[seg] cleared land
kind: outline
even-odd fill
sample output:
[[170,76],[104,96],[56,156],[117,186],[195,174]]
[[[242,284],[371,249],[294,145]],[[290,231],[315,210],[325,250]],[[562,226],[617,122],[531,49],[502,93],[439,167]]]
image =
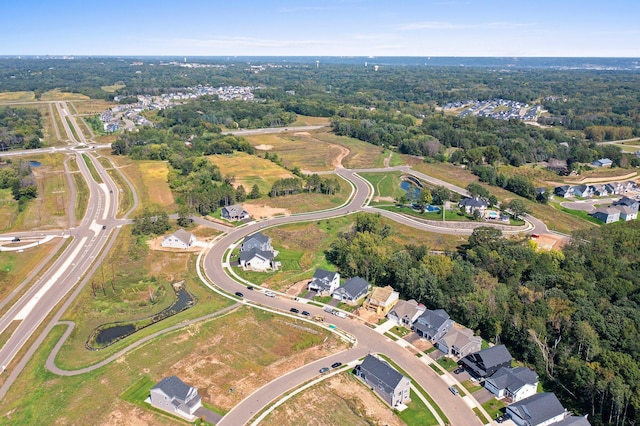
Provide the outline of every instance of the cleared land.
[[40,99],[44,101],[59,100],[88,100],[91,99],[87,96],[79,93],[63,92],[57,89],[55,89],[43,93]]
[[18,91],[16,92],[0,92],[0,102],[27,102],[35,100],[35,95],[33,91]]
[[343,373],[321,382],[293,397],[269,414],[260,424],[267,425],[281,426],[306,425],[342,425],[346,426],[389,425],[404,425],[405,423],[365,385],[353,376],[347,373]]
[[234,186],[243,185],[248,194],[250,192],[254,184],[257,184],[262,194],[267,194],[276,180],[293,177],[293,175],[284,168],[276,164],[271,161],[257,156],[239,152],[228,155],[213,155],[208,157],[211,162],[219,167],[223,176],[231,175],[235,177]]
[[382,147],[373,145],[353,138],[334,135],[328,128],[315,131],[311,133],[313,137],[326,143],[339,145],[348,149],[349,153],[342,161],[342,165],[347,168],[358,169],[363,168],[384,167],[384,162],[389,153],[385,153]]
[[164,162],[154,161],[136,161],[124,156],[112,156],[110,157],[134,186],[139,198],[140,204],[138,210],[142,210],[146,206],[153,204],[160,205],[165,211],[173,211],[175,207],[173,195],[168,185],[167,179],[168,173],[168,164]]
[[77,114],[93,114],[98,115],[103,112],[107,109],[117,104],[116,103],[103,100],[95,99],[91,99],[86,101],[80,102],[71,102],[72,105],[77,112]]
[[297,121],[290,127],[299,126],[324,125],[329,125],[331,120],[327,117],[315,117],[311,116],[297,115]]

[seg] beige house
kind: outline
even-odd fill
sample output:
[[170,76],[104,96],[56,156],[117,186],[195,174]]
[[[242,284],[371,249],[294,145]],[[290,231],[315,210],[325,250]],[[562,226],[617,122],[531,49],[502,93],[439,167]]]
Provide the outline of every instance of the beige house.
[[161,244],[162,247],[183,249],[187,249],[192,247],[195,243],[196,239],[194,235],[182,229],[178,229],[175,233],[165,236]]
[[375,287],[370,297],[365,301],[364,306],[367,310],[373,311],[380,315],[386,316],[399,300],[399,293],[390,286],[384,287]]

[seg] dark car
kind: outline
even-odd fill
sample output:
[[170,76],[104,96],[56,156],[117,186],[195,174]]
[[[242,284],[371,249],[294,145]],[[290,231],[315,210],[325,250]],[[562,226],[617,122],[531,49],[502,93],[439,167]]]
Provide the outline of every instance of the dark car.
[[322,374],[329,372],[331,370],[327,367],[324,367],[322,368],[318,371]]
[[332,368],[337,368],[343,365],[342,364],[341,362],[336,362],[331,365]]
[[454,370],[454,374],[458,374],[463,372],[465,371],[463,367],[459,367]]
[[496,418],[496,422],[499,423],[501,423],[509,419],[510,418],[508,414],[504,414]]
[[104,230],[106,230],[107,226],[106,228],[106,225],[103,225],[102,228]]
[[304,310],[300,313],[305,316],[310,316],[310,313],[307,311]]
[[296,308],[290,308],[290,312],[298,314],[296,313],[299,313],[299,310]]
[[254,290],[254,287],[252,286],[247,286],[247,290]]
[[242,298],[244,297],[243,293],[239,292],[235,292],[235,295]]
[[16,237],[15,237],[10,241],[15,242],[20,242],[20,238]]

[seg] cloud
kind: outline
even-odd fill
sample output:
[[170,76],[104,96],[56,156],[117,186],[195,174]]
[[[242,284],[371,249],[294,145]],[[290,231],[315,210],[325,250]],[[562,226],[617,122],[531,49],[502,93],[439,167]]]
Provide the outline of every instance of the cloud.
[[536,25],[532,23],[500,22],[502,21],[484,23],[464,24],[441,21],[423,21],[419,22],[409,23],[398,26],[398,29],[407,31],[410,30],[453,30],[476,29],[508,30],[517,29],[530,28]]

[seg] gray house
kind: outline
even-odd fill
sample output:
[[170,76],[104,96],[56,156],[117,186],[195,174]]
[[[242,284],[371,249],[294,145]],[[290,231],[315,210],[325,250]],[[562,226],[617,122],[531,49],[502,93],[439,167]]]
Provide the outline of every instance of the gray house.
[[619,221],[620,217],[620,212],[618,209],[610,207],[601,207],[591,214],[591,216],[602,221],[607,224]]
[[355,375],[359,377],[369,386],[379,394],[383,400],[393,407],[406,402],[410,400],[410,379],[406,377],[393,368],[386,362],[379,359],[371,355],[367,355],[361,364],[355,367]]
[[473,331],[465,327],[455,327],[455,326],[438,340],[436,345],[439,350],[443,352],[448,356],[459,357],[463,357],[469,354],[480,351],[481,347],[481,337],[474,335]]
[[420,315],[426,311],[426,307],[412,299],[408,301],[399,300],[393,308],[387,313],[387,318],[399,325],[407,327],[411,327]]
[[273,251],[270,238],[259,232],[245,237],[241,246],[241,251],[249,251],[253,249],[256,249],[264,251]]
[[512,359],[512,357],[504,345],[497,345],[466,356],[459,363],[474,375],[480,378],[485,378],[491,376],[502,367],[510,367]]
[[222,218],[229,220],[241,220],[249,217],[248,211],[244,210],[242,206],[238,204],[233,204],[235,205],[226,206],[222,208],[221,213]]
[[488,206],[488,202],[484,199],[477,197],[473,198],[466,198],[462,199],[459,203],[459,207],[464,207],[467,214],[473,214],[475,210],[480,212],[483,216]]
[[562,185],[564,186],[559,186],[554,188],[554,194],[561,197],[566,198],[570,197],[574,195],[573,191],[573,187],[572,187],[568,185]]
[[499,398],[506,398],[511,402],[517,402],[533,395],[537,393],[538,377],[537,373],[528,368],[524,367],[508,368],[501,368],[489,378],[485,379],[484,387]]
[[569,415],[557,398],[554,393],[539,393],[522,400],[507,407],[506,412],[514,423],[519,426],[544,426],[557,423]]
[[196,388],[188,385],[183,382],[176,376],[170,376],[163,379],[153,387],[151,388],[149,401],[151,405],[162,410],[181,417],[191,421],[195,420],[195,411],[202,406],[201,399]]
[[413,330],[420,336],[432,342],[436,341],[445,335],[453,326],[453,322],[445,311],[441,309],[436,310],[427,310],[413,323]]
[[337,272],[332,272],[321,269],[317,269],[314,274],[313,278],[308,284],[307,289],[310,291],[316,291],[320,295],[330,295],[339,287],[340,283],[340,274]]
[[333,293],[333,298],[348,303],[354,303],[367,294],[371,286],[367,281],[360,277],[352,277],[340,287],[337,288]]
[[628,207],[637,212],[640,205],[638,201],[631,198],[625,196],[616,201],[611,205],[616,206],[623,206]]

